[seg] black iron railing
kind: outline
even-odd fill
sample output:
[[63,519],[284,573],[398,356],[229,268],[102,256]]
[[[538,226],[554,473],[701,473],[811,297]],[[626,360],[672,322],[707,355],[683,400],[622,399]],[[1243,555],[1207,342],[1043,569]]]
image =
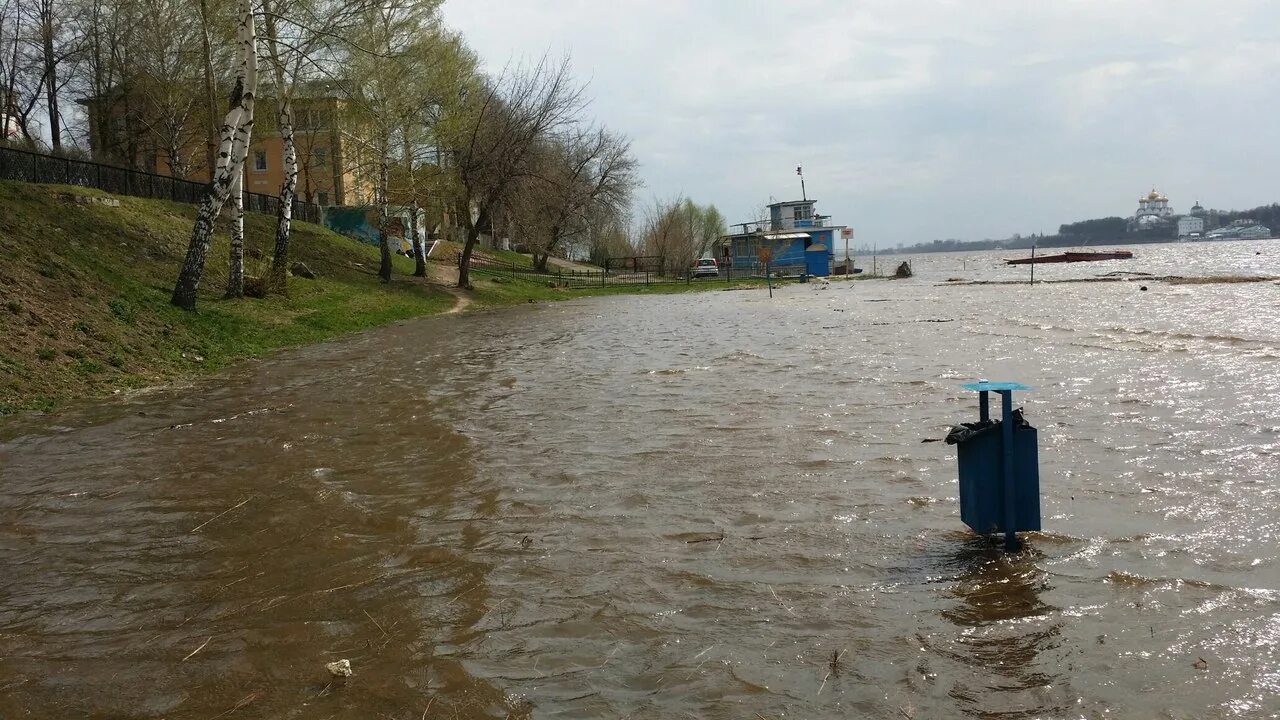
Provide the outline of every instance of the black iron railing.
[[[96,188],[110,193],[196,204],[203,200],[209,184],[79,159],[43,154],[0,145],[0,179],[34,183],[62,184]],[[275,215],[279,206],[279,197],[251,192],[244,192],[244,205],[247,212]],[[318,223],[321,219],[320,206],[295,199],[292,214],[295,219]]]
[[[764,278],[758,272],[748,268],[736,269],[722,266],[714,277],[694,277],[691,269],[677,275],[648,270],[590,270],[550,267],[544,271],[519,263],[495,259],[481,255],[474,255],[469,259],[470,272],[560,287],[577,288],[647,285],[682,283],[730,282],[745,280],[759,280]],[[451,262],[459,268],[461,264],[461,253],[455,253],[451,257],[431,258],[443,262]]]

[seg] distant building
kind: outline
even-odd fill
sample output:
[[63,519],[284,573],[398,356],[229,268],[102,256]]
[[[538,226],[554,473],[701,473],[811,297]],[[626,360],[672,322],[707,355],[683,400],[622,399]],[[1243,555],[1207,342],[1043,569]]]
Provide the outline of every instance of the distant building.
[[1249,219],[1239,219],[1234,221],[1229,225],[1209,232],[1206,237],[1215,240],[1236,240],[1263,239],[1271,237],[1271,229]]
[[1178,237],[1182,238],[1187,237],[1194,237],[1202,235],[1205,227],[1205,223],[1202,217],[1194,215],[1188,215],[1178,218],[1177,227]]
[[0,106],[0,140],[9,141],[17,141],[22,139],[22,129],[19,120],[19,114],[15,104],[7,106]]
[[1140,197],[1138,207],[1133,216],[1132,225],[1139,230],[1158,225],[1172,217],[1174,213],[1169,204],[1169,198],[1153,188],[1148,194]]
[[1197,199],[1195,203],[1192,207],[1189,212],[1190,215],[1198,217],[1204,217],[1207,213],[1204,207],[1203,208]]
[[723,236],[720,245],[720,263],[735,270],[748,269],[764,271],[760,259],[762,247],[771,250],[770,266],[773,271],[803,273],[816,276],[826,276],[831,274],[834,256],[834,243],[846,226],[828,224],[829,217],[815,213],[815,200],[800,200],[768,204],[769,220],[736,224],[742,231]]

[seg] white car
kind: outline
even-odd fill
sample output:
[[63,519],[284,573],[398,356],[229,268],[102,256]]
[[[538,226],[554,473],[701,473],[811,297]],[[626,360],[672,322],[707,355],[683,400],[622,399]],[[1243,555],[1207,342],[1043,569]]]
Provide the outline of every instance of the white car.
[[704,258],[697,261],[692,270],[692,278],[707,277],[718,277],[719,274],[717,262],[714,258]]

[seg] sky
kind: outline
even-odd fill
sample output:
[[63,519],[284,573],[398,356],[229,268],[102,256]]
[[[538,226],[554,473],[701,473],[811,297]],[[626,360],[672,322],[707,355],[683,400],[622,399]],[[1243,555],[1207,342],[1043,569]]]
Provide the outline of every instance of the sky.
[[1134,213],[1139,195],[1158,187],[1182,213],[1197,200],[1214,209],[1244,209],[1280,200],[1280,3],[1227,0],[1208,2],[965,0],[948,1],[752,0],[499,0],[445,0],[444,22],[464,35],[491,72],[544,55],[570,55],[575,75],[588,85],[590,119],[628,135],[642,167],[637,205],[681,195],[718,206],[731,223],[756,219],[764,203],[800,198],[798,164],[819,212],[855,229],[855,244],[888,246],[949,238],[979,239],[1055,231],[1062,222]]

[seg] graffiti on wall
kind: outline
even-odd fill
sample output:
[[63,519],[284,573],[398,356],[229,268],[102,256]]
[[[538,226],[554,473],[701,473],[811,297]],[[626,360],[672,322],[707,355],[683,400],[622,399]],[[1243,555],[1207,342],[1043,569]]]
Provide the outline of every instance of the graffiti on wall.
[[[375,206],[361,206],[359,207],[327,207],[324,212],[324,223],[326,227],[338,233],[372,245],[378,245],[380,241],[378,227],[380,220],[380,210]],[[400,252],[410,252],[411,243],[406,234],[406,223],[404,218],[397,214],[392,214],[388,219],[388,234],[391,239],[393,248],[398,248]]]

